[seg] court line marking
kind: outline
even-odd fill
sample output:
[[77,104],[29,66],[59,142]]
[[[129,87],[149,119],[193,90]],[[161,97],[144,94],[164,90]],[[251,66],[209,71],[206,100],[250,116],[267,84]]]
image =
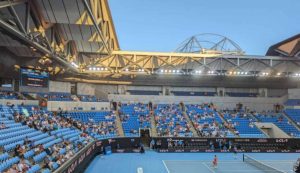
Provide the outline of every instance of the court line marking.
[[[166,162],[210,162],[207,160],[163,160]],[[242,163],[242,159],[241,161],[220,161],[217,163]]]
[[202,162],[202,163],[207,169],[213,173],[217,173],[209,167],[205,162]]
[[[261,162],[265,162],[278,163],[276,162],[285,163],[293,163],[296,161],[290,160],[291,161],[285,160],[258,160]],[[208,162],[208,160],[165,160],[163,161],[178,162]],[[232,161],[219,161],[219,163],[241,163],[242,161],[243,160],[239,161],[234,160]]]
[[167,173],[171,173],[170,172],[164,160],[162,160],[163,163],[165,168],[167,171]]

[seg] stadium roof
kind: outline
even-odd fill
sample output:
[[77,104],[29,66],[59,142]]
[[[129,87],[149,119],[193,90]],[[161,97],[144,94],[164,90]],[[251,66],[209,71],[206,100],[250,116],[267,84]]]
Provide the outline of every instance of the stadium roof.
[[276,44],[271,46],[268,50],[266,54],[268,56],[276,56],[293,57],[300,57],[300,34],[298,34],[296,35],[291,37],[280,42]]
[[[104,83],[112,80],[127,81],[138,76],[175,75],[180,75],[186,78],[186,75],[211,76],[237,76],[242,75],[252,77],[262,76],[289,77],[300,77],[299,66],[300,68],[300,58],[291,57],[289,58],[276,56],[253,56],[245,55],[241,48],[229,38],[214,34],[202,34],[193,36],[185,41],[176,52],[149,52],[121,51],[119,45],[107,0],[8,0],[6,1],[0,1],[0,48],[4,48],[15,55],[21,60],[18,65],[25,65],[24,61],[36,68],[47,69],[55,75],[67,72],[72,72],[64,75],[70,77],[76,76],[79,79],[93,79],[97,80],[101,79]],[[273,46],[270,52],[286,54],[290,56],[299,55],[299,34]],[[217,40],[207,40],[205,36],[217,36]],[[208,47],[204,47],[205,43],[214,43]],[[3,67],[10,67],[2,64]],[[73,73],[74,70],[79,73]]]
[[70,64],[76,65],[90,63],[89,54],[97,54],[98,56],[107,55],[112,51],[119,50],[119,45],[109,8],[107,0],[64,0],[60,1],[56,0],[9,0],[0,2],[0,46],[5,48],[14,54],[20,57],[47,57],[52,58],[63,64],[69,66],[69,68],[74,69]]

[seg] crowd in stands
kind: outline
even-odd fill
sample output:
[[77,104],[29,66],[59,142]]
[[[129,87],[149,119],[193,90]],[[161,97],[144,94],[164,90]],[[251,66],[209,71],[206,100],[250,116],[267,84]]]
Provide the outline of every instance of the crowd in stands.
[[150,112],[148,107],[146,104],[138,103],[136,104],[121,104],[120,111],[119,113],[123,128],[124,132],[126,136],[138,136],[139,132],[139,128],[151,128],[150,117]]
[[10,99],[15,100],[20,98],[21,97],[17,94],[19,93],[8,91],[0,91],[0,99]]
[[76,120],[75,126],[85,132],[97,139],[100,139],[113,137],[118,136],[118,131],[115,120],[116,119],[116,115],[115,111],[104,111],[100,112],[61,112],[60,114],[75,121]]
[[292,122],[285,117],[282,113],[267,112],[257,113],[256,112],[252,114],[259,120],[257,121],[263,122],[267,122],[275,124],[278,127],[290,136],[295,137],[300,137],[300,132],[296,127],[292,125]]
[[200,137],[233,137],[229,129],[229,125],[227,122],[223,122],[219,115],[215,110],[213,104],[211,103],[212,104],[192,105],[186,105],[187,109],[187,112],[192,122]]
[[78,95],[78,99],[79,97],[80,101],[87,102],[95,102],[99,101],[96,96],[90,95]]
[[265,137],[265,135],[256,127],[254,123],[258,121],[249,113],[241,112],[235,112],[225,111],[227,112],[223,112],[223,116],[228,123],[230,128],[233,129],[235,135],[242,137],[252,138],[253,137]]
[[186,118],[183,114],[182,109],[178,104],[169,104],[171,105],[165,104],[158,104],[156,109],[155,110],[155,119],[157,126],[157,130],[158,136],[166,136],[173,137],[184,136],[189,137],[193,136],[193,135],[190,129],[191,129],[191,125],[188,123]]
[[74,127],[73,125],[75,121],[71,119],[61,117],[46,111],[26,110],[31,113],[28,115],[24,114],[21,109],[15,109],[14,106],[5,106],[1,105],[0,112],[1,117],[0,120],[1,124],[0,135],[0,146],[1,150],[0,155],[0,172],[12,173],[19,172],[51,172],[55,170],[65,162],[68,160],[85,145],[94,140],[93,138]]

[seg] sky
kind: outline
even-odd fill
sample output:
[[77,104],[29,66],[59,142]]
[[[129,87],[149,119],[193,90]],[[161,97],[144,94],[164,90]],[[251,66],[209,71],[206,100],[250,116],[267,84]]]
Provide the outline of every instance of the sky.
[[235,42],[249,55],[264,55],[270,46],[294,35],[300,33],[300,0],[109,0],[110,7],[121,50],[147,51],[166,52],[174,51],[184,40],[194,35],[204,33],[214,33],[226,36]]

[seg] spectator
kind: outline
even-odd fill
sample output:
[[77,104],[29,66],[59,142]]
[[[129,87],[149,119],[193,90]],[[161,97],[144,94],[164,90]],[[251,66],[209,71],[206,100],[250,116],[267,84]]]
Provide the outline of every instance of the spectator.
[[6,127],[6,125],[2,122],[0,126],[0,129],[5,129]]

